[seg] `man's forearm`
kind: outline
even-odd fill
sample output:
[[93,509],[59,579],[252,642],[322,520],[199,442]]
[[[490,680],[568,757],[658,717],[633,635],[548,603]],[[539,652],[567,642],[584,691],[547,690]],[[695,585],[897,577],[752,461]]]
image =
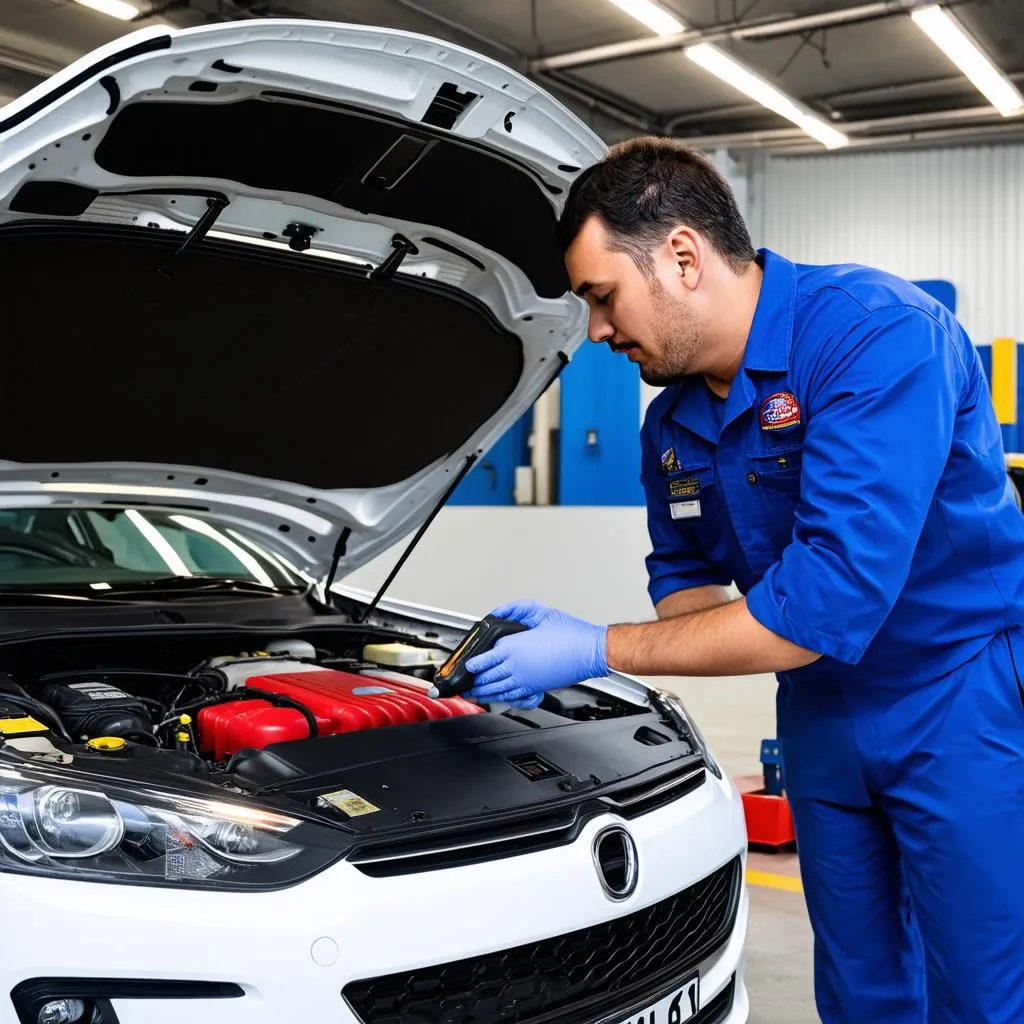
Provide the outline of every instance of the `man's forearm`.
[[729,603],[649,623],[616,625],[609,628],[606,641],[608,665],[610,669],[637,675],[668,675],[701,676],[758,674],[785,671],[805,666],[817,660],[821,655],[796,645],[765,628],[748,611],[745,600],[741,599]]
[[675,617],[728,603],[732,600],[728,588],[715,585],[707,585],[674,592],[657,603],[655,609],[658,618],[663,619]]

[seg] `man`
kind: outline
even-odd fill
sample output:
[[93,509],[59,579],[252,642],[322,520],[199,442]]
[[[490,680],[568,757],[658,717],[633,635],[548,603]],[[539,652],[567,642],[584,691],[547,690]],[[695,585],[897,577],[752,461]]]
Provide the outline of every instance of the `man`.
[[711,676],[771,672],[778,676],[778,728],[815,944],[815,998],[824,1024],[899,1024],[928,1021],[998,1024],[1024,1021],[1024,695],[1016,666],[1024,666],[1024,524],[1005,472],[1000,431],[976,351],[954,315],[909,283],[870,268],[797,266],[769,250],[755,252],[732,194],[712,164],[673,141],[640,138],[621,145],[575,182],[561,223],[573,288],[590,304],[590,336],[638,364],[644,381],[666,387],[648,410],[642,433],[642,467],[652,548],[647,565],[658,622],[600,627],[526,601],[495,610],[530,626],[470,662],[477,700],[536,707],[546,690],[618,670],[643,675]]

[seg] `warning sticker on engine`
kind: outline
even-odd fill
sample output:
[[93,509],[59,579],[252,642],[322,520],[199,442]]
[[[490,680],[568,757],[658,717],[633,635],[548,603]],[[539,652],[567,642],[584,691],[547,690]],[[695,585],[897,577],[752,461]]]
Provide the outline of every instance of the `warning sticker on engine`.
[[321,800],[342,811],[351,817],[364,815],[379,812],[380,808],[349,790],[341,790],[319,796]]

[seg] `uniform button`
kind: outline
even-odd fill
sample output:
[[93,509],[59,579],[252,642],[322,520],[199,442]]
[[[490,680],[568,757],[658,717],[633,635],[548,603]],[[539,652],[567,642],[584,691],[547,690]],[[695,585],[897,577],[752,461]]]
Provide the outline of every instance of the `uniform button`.
[[756,472],[750,472],[747,476],[748,482],[752,485],[756,485],[758,482],[758,476]]

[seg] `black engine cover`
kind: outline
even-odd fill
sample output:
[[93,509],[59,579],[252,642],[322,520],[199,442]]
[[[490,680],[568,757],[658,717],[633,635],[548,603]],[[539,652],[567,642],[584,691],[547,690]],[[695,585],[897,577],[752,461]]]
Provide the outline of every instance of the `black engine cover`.
[[138,730],[152,735],[153,723],[145,704],[111,684],[100,680],[69,683],[48,682],[39,688],[39,696],[57,712],[73,738],[87,739],[102,736],[121,736]]

